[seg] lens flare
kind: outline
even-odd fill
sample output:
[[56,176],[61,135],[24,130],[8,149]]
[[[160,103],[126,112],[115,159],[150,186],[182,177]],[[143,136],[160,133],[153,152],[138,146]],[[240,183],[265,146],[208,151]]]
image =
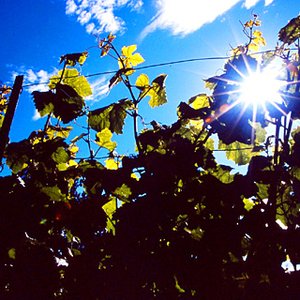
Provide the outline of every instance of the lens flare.
[[285,85],[282,81],[278,79],[279,74],[277,68],[266,68],[262,70],[257,70],[254,72],[250,72],[249,75],[245,76],[243,80],[240,84],[240,96],[239,100],[247,105],[251,104],[257,106],[264,106],[267,101],[274,104],[278,103],[282,103],[282,98],[280,92],[281,88]]

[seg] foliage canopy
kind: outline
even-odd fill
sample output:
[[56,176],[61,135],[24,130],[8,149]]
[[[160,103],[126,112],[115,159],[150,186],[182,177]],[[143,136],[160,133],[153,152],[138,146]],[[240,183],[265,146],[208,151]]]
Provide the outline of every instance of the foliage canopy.
[[[299,27],[300,17],[295,18],[279,31],[279,39],[283,44],[259,57],[255,51],[266,42],[258,29],[260,22],[256,16],[245,24],[243,29],[249,41],[232,50],[232,55],[224,66],[223,74],[207,79],[205,83],[212,95],[198,94],[179,104],[177,111],[178,118],[172,125],[162,125],[152,120],[150,128],[139,131],[139,104],[147,98],[152,109],[167,102],[165,83],[167,74],[160,74],[151,81],[146,73],[135,76],[135,67],[145,61],[135,45],[126,46],[119,52],[113,45],[114,36],[110,35],[97,43],[102,57],[111,54],[120,68],[109,81],[110,88],[124,83],[129,95],[107,106],[89,110],[84,99],[93,93],[86,78],[77,71],[77,65],[83,65],[88,56],[87,52],[62,55],[63,69],[50,79],[48,92],[33,92],[33,100],[40,116],[47,116],[45,127],[31,133],[27,139],[6,145],[5,162],[13,174],[0,177],[0,273],[0,294],[3,299],[28,299],[32,298],[63,299],[192,299],[239,299],[271,299],[299,294],[299,272],[287,273],[280,265],[286,260],[295,267],[300,261],[300,158],[300,129],[292,125],[300,116]],[[239,101],[239,83],[252,71],[264,68],[278,59],[284,70],[282,79],[286,84],[281,91],[282,103],[267,103],[263,109]],[[137,153],[130,155],[120,155],[115,152],[117,144],[113,139],[115,134],[122,134],[126,118],[131,118]],[[216,162],[214,145],[218,143],[218,148],[237,164],[249,166],[245,174],[234,173],[232,168]],[[5,116],[10,88],[2,85],[0,92],[0,127]],[[72,136],[74,120],[85,117],[86,125],[78,136]],[[274,126],[275,134],[268,134],[267,126]],[[105,158],[98,159],[100,152],[106,154]],[[88,155],[82,148],[87,145]]]

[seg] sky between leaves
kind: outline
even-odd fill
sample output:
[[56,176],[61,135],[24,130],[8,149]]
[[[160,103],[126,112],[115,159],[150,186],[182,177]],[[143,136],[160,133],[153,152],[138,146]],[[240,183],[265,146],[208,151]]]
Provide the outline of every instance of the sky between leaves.
[[[125,45],[137,44],[138,50],[145,59],[144,65],[201,57],[224,56],[229,54],[231,48],[248,41],[243,35],[240,21],[243,23],[250,19],[253,13],[258,14],[263,24],[261,28],[268,43],[266,49],[274,47],[278,30],[299,13],[299,6],[295,0],[136,0],[23,0],[16,1],[2,0],[1,5],[2,14],[1,19],[2,45],[0,49],[2,60],[0,67],[0,81],[12,85],[14,77],[18,74],[25,74],[25,85],[44,82],[60,68],[59,59],[61,55],[89,50],[89,58],[80,71],[84,75],[118,69],[117,63],[108,58],[100,58],[96,48],[90,48],[96,45],[96,36],[106,36],[109,31],[117,35],[115,46],[120,49]],[[176,107],[180,101],[186,101],[190,97],[205,90],[202,80],[220,72],[225,61],[220,60],[191,63],[144,70],[152,79],[163,72],[169,75],[166,83],[169,102],[163,109],[158,108],[146,110],[146,106],[141,108],[147,124],[154,119],[167,124],[175,120]],[[30,94],[33,90],[47,90],[47,85],[24,87],[13,124],[11,139],[16,140],[27,137],[32,130],[41,128],[44,121],[39,118],[35,111]],[[88,104],[93,108],[104,106],[127,96],[127,94],[120,95],[120,90],[108,92],[107,84],[111,76],[97,76],[89,78],[94,94]]]

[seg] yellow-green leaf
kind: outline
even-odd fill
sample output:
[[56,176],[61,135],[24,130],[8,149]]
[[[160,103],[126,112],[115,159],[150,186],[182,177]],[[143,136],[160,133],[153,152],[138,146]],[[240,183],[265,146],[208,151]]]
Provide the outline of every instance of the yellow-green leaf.
[[[139,64],[144,62],[144,58],[138,53],[132,53],[136,51],[137,47],[136,45],[131,45],[129,46],[124,46],[122,49],[122,55],[121,60],[118,61],[120,69],[124,69],[122,68],[128,69],[138,65]],[[125,75],[131,75],[129,74],[125,73],[127,74]]]
[[162,74],[160,75],[152,81],[152,85],[150,90],[148,91],[147,96],[148,94],[150,98],[149,103],[150,107],[154,108],[155,107],[159,106],[167,102],[167,97],[164,83],[167,76],[166,74]]
[[189,104],[195,109],[199,109],[203,108],[208,107],[210,106],[209,97],[205,94],[199,94],[189,99],[188,104]]
[[117,162],[112,158],[107,158],[109,159],[105,160],[105,165],[107,169],[112,170],[117,170],[119,167],[119,163]]
[[134,52],[136,51],[137,47],[137,45],[131,45],[129,46],[123,46],[121,50],[122,55],[126,57],[130,57],[133,53]]
[[116,148],[117,144],[116,142],[112,142],[111,139],[113,135],[111,131],[107,128],[104,129],[96,134],[96,143],[101,147],[108,149],[109,151],[113,151]]
[[226,150],[226,155],[227,159],[229,159],[233,161],[238,165],[244,165],[248,163],[253,155],[255,155],[255,154],[249,146],[249,145],[242,143],[238,142],[234,142],[228,145],[219,140],[219,149],[222,150]]
[[63,70],[61,70],[55,75],[50,78],[50,82],[49,85],[50,89],[55,89],[58,82],[60,82],[60,79],[62,75],[63,74],[63,78],[61,82],[62,83],[67,85],[71,87],[76,91],[79,96],[83,97],[87,97],[91,95],[92,95],[92,90],[90,85],[85,76],[80,75],[77,69],[67,69],[63,72]]
[[70,158],[69,154],[68,153],[64,148],[65,147],[58,147],[54,153],[52,153],[51,157],[55,162],[59,164],[62,163],[67,163]]
[[230,173],[232,169],[231,167],[223,165],[218,165],[218,167],[214,169],[211,169],[210,172],[211,174],[223,183],[227,184],[233,182],[234,178],[234,175],[230,174]]
[[105,212],[107,216],[107,220],[106,227],[107,231],[113,233],[111,234],[115,235],[115,226],[116,222],[113,218],[113,214],[114,214],[118,207],[122,206],[123,203],[122,202],[117,200],[115,197],[111,197],[111,200],[102,206],[103,211]]
[[141,74],[137,79],[135,84],[137,88],[141,89],[139,90],[144,90],[145,88],[149,88],[150,84],[149,77],[145,74]]
[[64,201],[66,199],[66,195],[62,194],[62,193],[59,187],[57,186],[45,186],[41,188],[41,191],[45,194],[53,201]]
[[250,199],[245,198],[243,199],[244,207],[247,211],[249,211],[255,206],[255,202],[254,201]]
[[131,194],[132,194],[131,190],[126,184],[122,184],[122,186],[117,188],[114,192],[114,196],[115,195],[123,201],[126,201]]
[[14,261],[16,258],[16,249],[14,248],[12,248],[8,250],[8,254],[9,258],[13,259]]

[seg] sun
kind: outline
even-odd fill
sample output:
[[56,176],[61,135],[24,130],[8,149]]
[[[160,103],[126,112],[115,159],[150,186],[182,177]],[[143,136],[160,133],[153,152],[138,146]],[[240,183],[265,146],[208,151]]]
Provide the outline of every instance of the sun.
[[249,71],[249,74],[243,76],[243,80],[239,84],[239,101],[247,105],[251,105],[258,107],[260,106],[264,108],[267,102],[271,103],[276,106],[276,104],[282,103],[283,100],[280,92],[283,86],[285,85],[283,81],[278,79],[279,75],[279,71],[275,68],[270,66],[263,69],[258,69],[254,71]]

